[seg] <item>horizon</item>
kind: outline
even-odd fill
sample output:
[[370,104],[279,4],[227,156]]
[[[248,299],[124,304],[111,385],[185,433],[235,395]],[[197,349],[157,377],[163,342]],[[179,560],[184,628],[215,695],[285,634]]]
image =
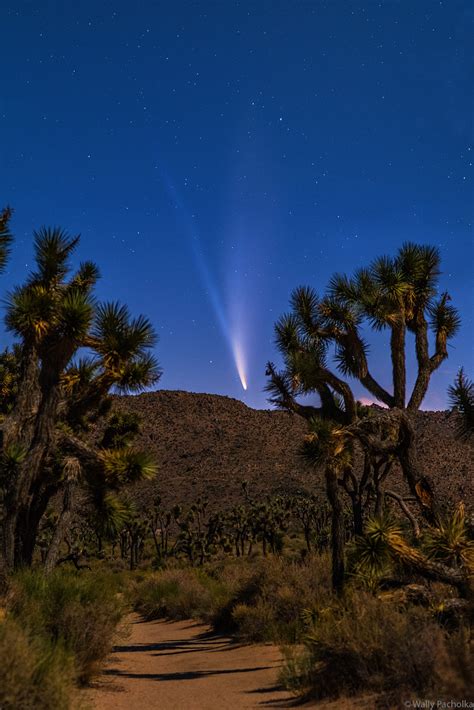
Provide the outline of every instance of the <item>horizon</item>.
[[[274,406],[262,407],[256,407],[249,404],[237,396],[233,396],[226,394],[211,392],[163,388],[158,386],[156,389],[150,389],[142,392],[130,393],[114,393],[113,396],[122,397],[139,397],[143,395],[166,393],[179,394],[184,393],[199,396],[212,396],[229,399],[242,403],[247,407],[256,411],[271,411],[280,412],[285,411]],[[366,397],[356,398],[362,405],[384,409],[387,408],[383,405]],[[422,406],[418,411],[425,413],[451,413],[452,410],[448,407],[444,409],[427,409]],[[293,416],[299,416],[294,413],[289,413]]]

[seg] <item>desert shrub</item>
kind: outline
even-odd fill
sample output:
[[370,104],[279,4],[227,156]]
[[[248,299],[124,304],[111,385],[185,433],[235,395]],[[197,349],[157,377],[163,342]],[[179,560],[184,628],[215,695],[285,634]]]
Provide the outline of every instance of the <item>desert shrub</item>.
[[[294,642],[299,640],[304,627],[301,613],[306,609],[315,608],[328,598],[330,593],[329,562],[325,556],[310,558],[303,564],[277,558],[259,559],[246,564],[241,562],[223,570],[220,578],[226,583],[228,591],[228,600],[215,610],[210,620],[216,630],[232,633],[242,640],[249,642],[255,641]],[[240,574],[234,577],[237,570]]]
[[33,638],[11,618],[4,618],[0,623],[0,709],[5,710],[48,710],[54,709],[61,710],[69,708],[74,676],[72,657],[62,645],[49,642],[44,638],[37,637]]
[[471,632],[467,624],[445,637],[445,643],[437,659],[437,689],[448,698],[474,698],[473,650]]
[[298,641],[304,628],[302,617],[303,610],[321,605],[330,595],[330,577],[329,562],[326,557],[311,558],[304,564],[276,558],[241,559],[221,561],[208,565],[204,568],[169,569],[154,573],[134,586],[134,608],[147,619],[162,618],[180,619],[198,618],[212,625],[215,631],[229,633],[246,642],[272,641],[279,642],[291,642]]
[[21,626],[26,629],[34,636],[46,639],[57,645],[63,645],[73,656],[77,680],[81,682],[87,681],[111,649],[116,629],[122,615],[123,607],[113,575],[98,572],[90,573],[77,573],[67,570],[57,570],[48,577],[39,572],[26,571],[16,575],[12,582],[8,602],[11,613]]
[[189,569],[171,569],[155,573],[137,585],[135,589],[135,609],[147,619],[166,618],[176,619],[199,618],[207,621],[213,609],[225,593],[223,585],[217,580],[211,578],[203,570]]
[[276,637],[275,622],[273,612],[270,606],[260,600],[253,606],[245,604],[236,604],[233,609],[232,614],[233,624],[236,636],[243,641],[263,642]]
[[[427,692],[442,688],[449,667],[451,675],[451,689],[465,690],[466,683],[461,670],[457,670],[452,641],[427,610],[416,607],[398,607],[368,594],[355,592],[343,601],[321,610],[313,615],[305,641],[305,651],[290,655],[282,673],[282,679],[286,687],[317,698],[331,697],[368,692],[399,696],[409,689],[423,697]],[[463,640],[462,656],[467,667],[469,651],[467,643]]]

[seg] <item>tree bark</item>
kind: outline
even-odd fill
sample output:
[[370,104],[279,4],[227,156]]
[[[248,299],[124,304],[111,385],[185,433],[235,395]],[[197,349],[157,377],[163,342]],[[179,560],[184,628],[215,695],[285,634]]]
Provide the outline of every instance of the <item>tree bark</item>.
[[406,330],[404,322],[398,323],[391,328],[391,340],[390,342],[393,373],[394,401],[394,406],[401,409],[405,408],[406,386],[406,373],[405,350],[405,340]]
[[457,588],[461,596],[465,598],[472,598],[472,585],[467,574],[443,564],[429,559],[422,554],[417,550],[404,545],[390,545],[392,556],[400,562],[425,578],[429,580],[442,582],[453,586]]
[[332,564],[332,584],[334,589],[337,593],[341,593],[344,585],[345,569],[344,553],[345,539],[344,513],[337,476],[337,472],[332,469],[330,465],[326,467],[326,488],[329,501],[332,511],[331,530]]
[[30,508],[33,502],[31,492],[33,486],[43,468],[53,442],[57,408],[59,400],[59,377],[53,372],[42,372],[41,382],[42,398],[35,420],[35,428],[32,440],[24,461],[19,468],[15,483],[6,498],[5,537],[5,548],[7,564],[11,569],[22,566],[21,540],[22,530],[22,521],[28,520]]
[[357,494],[352,497],[351,501],[352,503],[353,521],[354,533],[355,536],[362,536],[364,531],[363,518],[363,507],[361,497]]
[[56,482],[48,485],[42,488],[37,486],[34,492],[31,493],[31,504],[28,508],[24,508],[18,518],[17,525],[17,548],[15,565],[19,567],[26,567],[31,566],[40,524],[43,516],[51,499],[59,490],[60,485]]
[[74,499],[74,494],[76,485],[75,481],[68,481],[65,485],[62,508],[59,519],[55,528],[50,546],[48,550],[44,566],[45,573],[48,574],[52,572],[58,561],[61,549],[61,545],[64,539],[73,515]]

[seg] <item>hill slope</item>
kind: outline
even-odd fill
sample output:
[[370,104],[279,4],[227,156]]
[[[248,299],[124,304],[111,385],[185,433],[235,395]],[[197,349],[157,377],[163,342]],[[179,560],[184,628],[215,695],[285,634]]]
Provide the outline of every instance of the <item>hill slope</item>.
[[[138,443],[154,451],[159,467],[158,479],[139,488],[146,497],[157,491],[168,504],[194,501],[198,496],[207,495],[211,503],[224,507],[240,497],[241,481],[248,480],[252,493],[259,494],[318,490],[322,488],[322,475],[310,468],[299,456],[299,450],[306,428],[305,422],[298,417],[276,411],[250,409],[241,401],[222,396],[175,391],[159,391],[135,396],[114,398],[116,408],[138,413],[142,419],[142,432]],[[419,412],[417,419],[419,438],[419,451],[425,471],[434,475],[441,496],[456,500],[463,499],[470,504],[473,500],[473,447],[458,441],[454,438],[455,419],[446,412]],[[398,471],[393,471],[390,486],[400,489]]]

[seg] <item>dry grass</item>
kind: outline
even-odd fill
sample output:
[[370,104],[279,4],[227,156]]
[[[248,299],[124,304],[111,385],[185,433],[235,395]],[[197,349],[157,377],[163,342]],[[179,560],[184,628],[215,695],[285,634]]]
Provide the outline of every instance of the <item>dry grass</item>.
[[10,614],[32,637],[41,639],[56,646],[62,646],[72,657],[77,680],[81,683],[87,682],[112,648],[117,626],[122,616],[122,603],[117,592],[117,578],[109,574],[94,572],[75,573],[68,570],[57,570],[47,578],[40,572],[29,571],[16,575],[12,582],[7,602]]
[[70,707],[74,675],[72,658],[61,645],[53,644],[44,638],[30,636],[14,619],[4,618],[0,622],[0,709],[7,710],[65,710]]

